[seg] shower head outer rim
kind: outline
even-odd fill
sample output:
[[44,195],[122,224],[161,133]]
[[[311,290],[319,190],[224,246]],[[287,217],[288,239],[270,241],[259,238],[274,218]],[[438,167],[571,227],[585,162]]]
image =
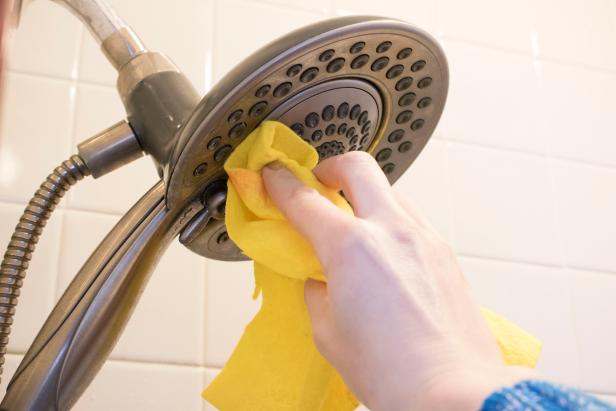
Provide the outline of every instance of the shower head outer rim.
[[[376,16],[347,16],[323,21],[296,30],[270,43],[251,55],[227,74],[206,94],[182,128],[169,163],[165,170],[165,177],[167,184],[166,198],[168,207],[173,207],[182,203],[187,199],[195,195],[210,182],[225,177],[221,164],[217,173],[212,172],[205,178],[197,179],[190,185],[185,184],[184,177],[192,176],[194,168],[190,161],[196,147],[195,140],[208,129],[215,126],[211,121],[217,112],[246,92],[250,85],[260,81],[259,77],[273,66],[279,66],[332,39],[341,38],[368,32],[398,32],[410,37],[422,44],[433,54],[440,77],[440,101],[435,104],[430,122],[435,126],[443,110],[448,87],[449,72],[445,55],[437,41],[424,31],[405,22]],[[423,142],[414,142],[418,155],[427,139]],[[392,184],[401,173],[387,175]]]

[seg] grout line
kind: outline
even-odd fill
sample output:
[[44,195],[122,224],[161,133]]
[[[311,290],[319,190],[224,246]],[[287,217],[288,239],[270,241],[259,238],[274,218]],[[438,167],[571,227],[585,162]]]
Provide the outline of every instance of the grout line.
[[[65,204],[62,202],[55,208],[67,211],[74,211],[84,213],[116,217],[120,217],[124,216],[127,211],[121,212],[112,211],[95,209],[85,207],[75,206],[65,206],[61,207],[60,204]],[[6,205],[19,206],[25,209],[28,200],[21,201],[17,201],[9,199],[0,199],[0,205]]]
[[85,85],[105,88],[109,88],[115,90],[115,86],[111,84],[100,82],[85,80],[77,78],[73,79],[69,77],[67,77],[49,74],[39,73],[31,71],[19,69],[7,69],[6,73],[28,77],[34,77],[40,79],[46,79],[61,82],[72,84],[75,83],[78,85]]
[[505,152],[543,159],[551,159],[562,162],[578,165],[582,165],[609,170],[612,171],[616,170],[616,165],[602,163],[585,160],[574,159],[570,158],[539,153],[522,149],[511,148],[481,143],[467,141],[453,137],[449,137],[441,134],[441,141],[446,141],[454,145],[485,149],[488,150],[501,152]]
[[556,264],[529,261],[527,260],[516,260],[500,257],[496,257],[460,252],[455,252],[457,257],[505,263],[512,264],[523,265],[531,267],[538,267],[558,269],[564,271],[573,271],[577,270],[584,271],[591,274],[607,276],[613,277],[616,273],[616,270],[600,270],[591,267],[573,266],[564,266]]
[[[67,158],[71,154],[76,126],[77,96],[77,89],[78,85],[80,52],[83,39],[84,30],[83,27],[79,32],[77,41],[78,45],[74,65],[72,72],[73,77],[70,81],[70,88],[71,98],[69,110],[70,114],[69,124],[67,132],[68,140],[65,146],[65,157]],[[51,310],[55,307],[60,281],[60,269],[63,255],[62,251],[65,237],[64,232],[66,216],[64,211],[67,209],[66,205],[70,200],[72,196],[72,190],[69,190],[67,197],[61,210],[57,210],[61,213],[59,222],[58,233],[59,237],[58,241],[59,245],[55,259],[55,278],[51,281],[50,292],[52,297],[51,304]]]
[[173,361],[160,361],[141,359],[130,359],[112,358],[108,358],[105,362],[124,364],[134,364],[154,366],[171,366],[185,368],[199,369],[204,371],[211,367],[204,366],[199,364],[194,364],[177,362]]
[[555,264],[546,263],[529,261],[521,260],[516,260],[500,257],[494,257],[475,254],[469,253],[461,252],[456,254],[457,257],[467,258],[479,260],[512,264],[523,265],[533,267],[554,268],[564,270],[562,266]]
[[580,166],[584,166],[596,168],[611,171],[616,171],[616,165],[609,164],[597,162],[594,162],[586,160],[582,160],[564,157],[558,156],[551,156],[550,158],[556,161],[561,162],[568,163]]
[[597,66],[587,65],[577,62],[568,60],[561,58],[543,55],[540,54],[536,56],[529,50],[528,52],[510,47],[496,45],[471,39],[444,34],[438,36],[442,42],[450,42],[478,47],[494,51],[497,51],[535,59],[543,62],[562,65],[610,75],[616,75],[616,69],[610,69]]
[[[173,366],[185,368],[196,368],[204,370],[218,370],[221,368],[204,365],[193,363],[184,363],[175,361],[161,360],[136,359],[122,358],[117,358],[109,357],[105,362],[118,363],[127,363],[147,365],[158,366],[156,365],[169,366]],[[25,356],[26,351],[12,349],[8,349],[7,352],[8,355]]]

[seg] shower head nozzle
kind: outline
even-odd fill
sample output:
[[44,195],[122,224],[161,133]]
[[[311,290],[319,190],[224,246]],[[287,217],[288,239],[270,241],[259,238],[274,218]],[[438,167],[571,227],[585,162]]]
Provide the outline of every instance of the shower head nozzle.
[[[392,184],[405,171],[419,154],[432,134],[444,107],[448,86],[448,71],[446,59],[439,45],[430,35],[402,21],[369,16],[351,16],[327,20],[295,31],[269,44],[249,57],[215,85],[198,105],[182,128],[165,174],[167,185],[167,204],[171,209],[198,195],[213,182],[227,179],[222,166],[229,154],[262,120],[276,120],[284,123],[317,149],[321,159],[355,150],[367,151],[374,156]],[[225,233],[224,223],[220,221],[203,231],[199,246],[189,248],[204,256],[226,260],[245,259],[237,249],[217,240]]]

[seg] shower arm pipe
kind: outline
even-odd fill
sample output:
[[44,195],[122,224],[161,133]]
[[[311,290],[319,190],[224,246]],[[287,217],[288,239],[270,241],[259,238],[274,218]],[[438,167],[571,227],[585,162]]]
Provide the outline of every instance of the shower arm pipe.
[[101,47],[102,51],[113,66],[117,70],[136,56],[147,51],[145,47],[139,38],[134,32],[116,13],[106,0],[52,0],[52,1],[65,7],[69,10],[83,22]]

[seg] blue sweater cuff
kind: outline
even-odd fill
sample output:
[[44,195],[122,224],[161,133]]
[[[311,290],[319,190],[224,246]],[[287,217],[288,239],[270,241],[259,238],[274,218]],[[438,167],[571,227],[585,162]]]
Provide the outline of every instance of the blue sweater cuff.
[[615,407],[600,400],[578,389],[543,381],[528,380],[519,383],[512,387],[507,387],[494,392],[485,400],[480,411],[588,411],[616,411]]

